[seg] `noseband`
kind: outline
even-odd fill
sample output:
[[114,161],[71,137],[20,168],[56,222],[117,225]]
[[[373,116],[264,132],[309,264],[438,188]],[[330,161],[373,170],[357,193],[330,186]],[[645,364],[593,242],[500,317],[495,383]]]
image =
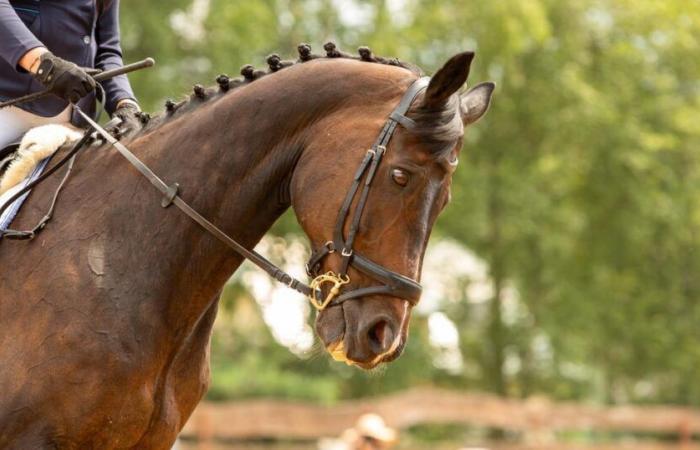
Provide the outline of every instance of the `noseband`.
[[[315,250],[306,266],[309,276],[315,277],[309,285],[294,278],[258,253],[245,247],[230,237],[194,209],[178,195],[179,187],[178,183],[167,184],[127,148],[75,104],[73,108],[89,125],[83,138],[75,144],[67,156],[56,167],[61,165],[92,141],[93,133],[98,133],[156,188],[163,194],[162,208],[174,205],[204,229],[243,257],[260,267],[276,280],[305,295],[318,310],[366,295],[388,295],[404,299],[412,305],[416,305],[421,293],[421,286],[415,281],[405,276],[387,269],[354,251],[353,247],[372,182],[389,143],[398,125],[410,128],[416,124],[405,115],[417,96],[428,86],[429,78],[424,77],[414,81],[385,123],[376,141],[367,152],[354,176],[353,182],[341,206],[332,239],[319,249]],[[341,294],[341,288],[351,282],[347,272],[351,267],[377,281],[379,285],[353,289]],[[323,260],[328,256],[340,252],[340,273],[330,272],[319,274]],[[43,180],[49,175],[51,171],[28,185],[9,199],[5,206],[0,207],[0,212]],[[43,223],[31,232],[17,232],[18,239],[32,239],[45,227]],[[350,208],[359,192],[359,199],[352,215],[348,235],[344,236],[344,228],[350,217]],[[329,287],[327,294],[323,297],[323,287]],[[0,237],[11,238],[15,235],[6,234]]]
[[[353,246],[367,201],[372,182],[398,124],[410,129],[416,124],[405,115],[415,99],[428,85],[430,78],[425,76],[415,81],[409,88],[398,105],[389,116],[376,140],[364,157],[354,176],[352,184],[339,211],[332,238],[321,247],[313,252],[306,266],[308,275],[312,277],[310,301],[317,309],[322,310],[328,306],[340,304],[348,300],[368,295],[389,295],[407,300],[411,305],[415,305],[420,297],[422,288],[417,282],[403,275],[389,270],[354,251]],[[354,289],[341,294],[341,287],[351,282],[347,273],[349,266],[379,282],[379,285]],[[319,274],[322,262],[327,256],[340,252],[341,263],[339,273],[330,272]],[[344,234],[345,225],[350,218],[350,208],[359,192],[359,199],[351,218],[347,238]],[[318,290],[325,284],[330,284],[330,289],[324,300],[317,297]]]

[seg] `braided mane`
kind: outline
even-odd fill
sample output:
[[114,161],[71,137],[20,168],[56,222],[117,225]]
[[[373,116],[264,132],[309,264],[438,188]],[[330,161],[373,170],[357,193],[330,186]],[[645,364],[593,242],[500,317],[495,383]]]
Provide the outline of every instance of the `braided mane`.
[[291,66],[304,63],[319,58],[339,58],[350,59],[372,63],[395,66],[407,69],[422,77],[423,71],[415,65],[401,61],[396,58],[387,58],[374,55],[369,47],[363,46],[358,48],[358,56],[353,55],[340,51],[333,42],[328,42],[323,47],[326,52],[325,56],[312,53],[311,45],[305,43],[299,44],[297,48],[299,55],[298,60],[282,60],[278,54],[271,54],[266,59],[268,70],[260,70],[249,64],[243,66],[240,71],[241,77],[232,78],[224,74],[220,75],[215,79],[218,86],[210,87],[205,87],[200,84],[194,84],[193,92],[188,98],[178,102],[168,99],[165,103],[165,112],[152,118],[148,113],[140,113],[139,117],[143,126],[139,133],[150,131],[168,122],[171,118],[180,116],[195,109],[209,100],[223,95],[230,91],[249,84],[260,78],[267,76]]

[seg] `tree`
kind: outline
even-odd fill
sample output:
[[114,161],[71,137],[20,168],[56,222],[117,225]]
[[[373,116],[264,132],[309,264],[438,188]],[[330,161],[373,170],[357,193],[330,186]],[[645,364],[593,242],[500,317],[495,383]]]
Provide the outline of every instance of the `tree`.
[[[376,52],[415,62],[431,73],[452,54],[468,48],[478,51],[469,83],[490,79],[498,83],[493,105],[486,118],[467,132],[461,165],[454,178],[452,203],[438,222],[436,236],[453,238],[480,254],[489,264],[493,296],[486,309],[472,304],[446,305],[460,325],[465,362],[479,369],[456,377],[424,365],[430,354],[424,323],[418,318],[407,354],[380,381],[322,362],[294,364],[280,353],[273,356],[283,367],[331,380],[337,376],[339,388],[326,398],[360,395],[422,382],[492,390],[503,395],[526,395],[539,392],[562,398],[590,398],[606,401],[649,401],[691,403],[699,402],[700,330],[699,240],[700,168],[697,151],[700,141],[699,74],[700,3],[681,0],[654,1],[600,0],[465,1],[417,0],[403,2],[372,0],[348,2],[284,0],[254,2],[196,1],[209,7],[200,38],[191,39],[169,26],[171,14],[191,9],[191,1],[123,2],[125,49],[129,60],[155,55],[160,68],[131,76],[146,109],[159,110],[159,103],[225,71],[233,75],[247,61],[264,65],[264,56],[274,51],[294,59],[297,41],[311,42],[317,50],[329,38],[346,48],[366,44]],[[277,229],[282,234],[299,231],[288,214]]]

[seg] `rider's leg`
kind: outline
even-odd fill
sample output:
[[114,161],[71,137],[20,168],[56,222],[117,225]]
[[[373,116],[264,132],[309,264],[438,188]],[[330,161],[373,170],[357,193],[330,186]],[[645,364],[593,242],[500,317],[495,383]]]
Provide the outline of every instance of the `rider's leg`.
[[4,149],[7,146],[19,140],[21,137],[31,126],[26,119],[23,114],[19,113],[19,108],[10,107],[0,110],[0,150]]
[[56,117],[41,117],[15,107],[0,109],[0,150],[13,143],[18,141],[28,130],[35,127],[52,123],[63,124],[68,124],[70,120],[70,106]]

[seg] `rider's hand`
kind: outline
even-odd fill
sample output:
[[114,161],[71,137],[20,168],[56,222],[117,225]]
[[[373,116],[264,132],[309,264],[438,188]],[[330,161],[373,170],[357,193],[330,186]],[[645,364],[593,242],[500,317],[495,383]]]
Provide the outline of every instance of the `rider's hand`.
[[119,117],[123,122],[118,126],[125,131],[133,131],[137,130],[142,126],[139,117],[141,110],[137,103],[132,100],[122,100],[117,104],[117,108],[112,117]]
[[140,129],[142,125],[140,120],[141,110],[136,101],[129,99],[122,99],[117,104],[117,108],[113,114],[112,118],[118,117],[121,121],[120,123],[113,126],[107,126],[106,130],[118,139],[132,132]]
[[82,69],[73,63],[57,57],[49,52],[45,52],[40,57],[40,63],[33,76],[52,93],[70,102],[75,103],[95,89],[95,81]]
[[138,127],[140,123],[139,117],[138,117],[141,110],[139,106],[135,101],[131,100],[122,100],[117,104],[117,108],[113,115],[122,119],[122,124],[130,128],[134,129]]

